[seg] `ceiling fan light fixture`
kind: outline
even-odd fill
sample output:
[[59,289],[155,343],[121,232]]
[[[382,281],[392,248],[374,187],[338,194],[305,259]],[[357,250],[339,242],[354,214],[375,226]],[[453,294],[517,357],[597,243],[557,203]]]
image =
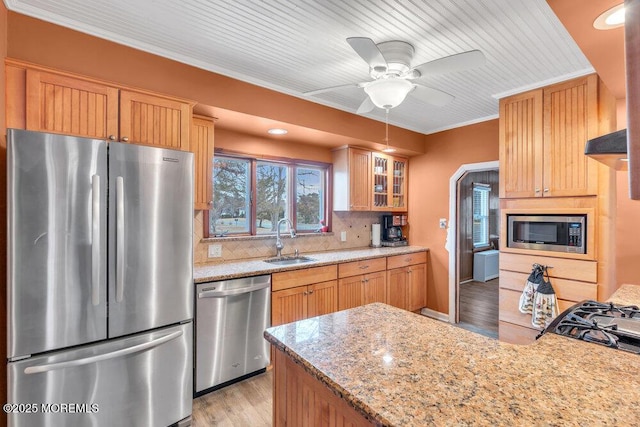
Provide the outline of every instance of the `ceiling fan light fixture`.
[[375,80],[364,87],[364,90],[370,98],[373,103],[379,108],[388,109],[394,108],[403,102],[407,95],[413,88],[413,84],[407,80],[399,78],[389,78],[387,79]]

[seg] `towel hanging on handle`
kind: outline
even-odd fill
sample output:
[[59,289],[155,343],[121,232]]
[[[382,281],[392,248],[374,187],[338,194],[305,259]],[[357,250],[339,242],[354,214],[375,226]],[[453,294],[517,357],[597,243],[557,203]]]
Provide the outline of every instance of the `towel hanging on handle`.
[[544,282],[543,266],[534,263],[532,271],[525,283],[524,289],[519,301],[519,311],[525,314],[532,314],[533,312],[534,300],[536,291],[540,284]]
[[542,268],[544,273],[542,283],[537,288],[534,300],[532,316],[532,325],[539,328],[543,328],[549,325],[554,318],[558,316],[559,312],[557,298],[548,276],[547,268],[546,266]]

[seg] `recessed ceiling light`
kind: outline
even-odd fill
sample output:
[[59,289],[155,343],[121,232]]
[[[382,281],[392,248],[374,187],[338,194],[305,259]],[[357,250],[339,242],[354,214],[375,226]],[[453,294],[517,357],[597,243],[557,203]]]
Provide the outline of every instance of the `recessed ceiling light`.
[[268,133],[272,135],[284,135],[288,133],[289,132],[285,129],[281,128],[272,128],[268,130]]
[[597,17],[593,24],[594,28],[601,30],[606,30],[616,28],[622,26],[624,23],[625,18],[624,3],[620,4],[607,10]]

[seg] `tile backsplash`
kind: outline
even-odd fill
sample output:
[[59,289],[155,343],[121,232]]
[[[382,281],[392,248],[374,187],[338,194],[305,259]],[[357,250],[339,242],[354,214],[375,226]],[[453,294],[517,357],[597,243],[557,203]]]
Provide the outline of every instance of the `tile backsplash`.
[[[294,239],[290,238],[288,233],[281,233],[284,245],[283,255],[289,255],[294,253],[295,249],[299,250],[300,254],[333,250],[341,250],[366,247],[371,244],[371,224],[380,222],[382,213],[362,212],[332,212],[332,232],[328,233],[300,234]],[[275,236],[252,236],[203,239],[203,211],[194,211],[194,264],[207,264],[250,259],[255,258],[267,258],[276,256]],[[208,258],[208,247],[213,244],[221,246],[221,257]],[[344,230],[346,234],[346,241],[341,242],[341,234]]]

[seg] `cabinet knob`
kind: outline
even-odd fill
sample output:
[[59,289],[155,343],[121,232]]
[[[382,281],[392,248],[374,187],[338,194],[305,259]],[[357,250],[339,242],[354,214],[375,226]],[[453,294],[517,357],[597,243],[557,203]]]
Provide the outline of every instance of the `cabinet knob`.
[[308,291],[309,296],[311,294],[313,294],[313,292],[315,291],[312,290]]
[[538,193],[540,192],[540,189],[539,188],[535,188],[535,192]]
[[129,138],[127,137],[123,137],[122,140],[124,142],[128,142],[129,140]]
[[113,135],[109,135],[108,138],[109,140],[114,141],[116,140],[116,137]]
[[549,192],[549,188],[544,188],[543,192],[544,191],[545,192]]

